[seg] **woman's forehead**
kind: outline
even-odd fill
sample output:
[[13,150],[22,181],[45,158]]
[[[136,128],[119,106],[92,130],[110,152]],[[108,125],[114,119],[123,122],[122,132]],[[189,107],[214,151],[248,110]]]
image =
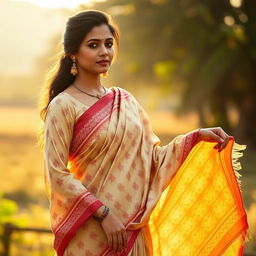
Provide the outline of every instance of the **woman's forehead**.
[[93,39],[102,40],[107,40],[113,39],[113,36],[109,29],[109,27],[105,24],[104,24],[97,26],[93,27],[91,31],[86,35],[85,40],[85,41],[89,41]]

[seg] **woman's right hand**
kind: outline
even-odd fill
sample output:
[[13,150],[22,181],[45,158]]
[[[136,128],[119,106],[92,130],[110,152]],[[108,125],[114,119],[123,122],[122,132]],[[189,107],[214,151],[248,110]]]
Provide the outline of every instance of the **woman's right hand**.
[[116,216],[110,211],[106,217],[102,220],[101,225],[107,237],[109,248],[110,248],[116,251],[120,251],[127,247],[127,235],[125,227],[118,217]]

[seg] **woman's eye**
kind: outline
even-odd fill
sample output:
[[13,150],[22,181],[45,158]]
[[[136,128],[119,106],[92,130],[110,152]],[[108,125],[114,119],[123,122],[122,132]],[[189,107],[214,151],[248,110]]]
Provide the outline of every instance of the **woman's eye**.
[[90,48],[94,48],[98,45],[96,43],[92,43],[90,44],[89,45]]
[[106,43],[106,46],[109,48],[111,48],[113,44],[112,42],[108,42],[110,43]]
[[[97,43],[92,43],[88,45],[90,48],[96,48],[97,47]],[[112,42],[108,42],[110,43],[106,43],[105,45],[107,48],[111,48],[113,44]]]

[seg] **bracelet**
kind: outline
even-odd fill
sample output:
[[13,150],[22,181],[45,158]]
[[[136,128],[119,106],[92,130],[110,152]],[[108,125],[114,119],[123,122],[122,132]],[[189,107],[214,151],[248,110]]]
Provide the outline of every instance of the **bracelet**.
[[104,205],[104,209],[102,215],[98,217],[94,216],[94,218],[100,222],[104,221],[103,220],[108,214],[110,210],[109,207],[105,206]]

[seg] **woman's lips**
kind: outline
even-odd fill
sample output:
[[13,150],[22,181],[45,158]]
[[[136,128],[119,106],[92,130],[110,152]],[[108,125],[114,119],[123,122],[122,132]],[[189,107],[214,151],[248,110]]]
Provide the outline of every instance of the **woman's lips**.
[[110,61],[101,61],[96,63],[100,64],[99,65],[103,66],[107,66],[109,62]]

